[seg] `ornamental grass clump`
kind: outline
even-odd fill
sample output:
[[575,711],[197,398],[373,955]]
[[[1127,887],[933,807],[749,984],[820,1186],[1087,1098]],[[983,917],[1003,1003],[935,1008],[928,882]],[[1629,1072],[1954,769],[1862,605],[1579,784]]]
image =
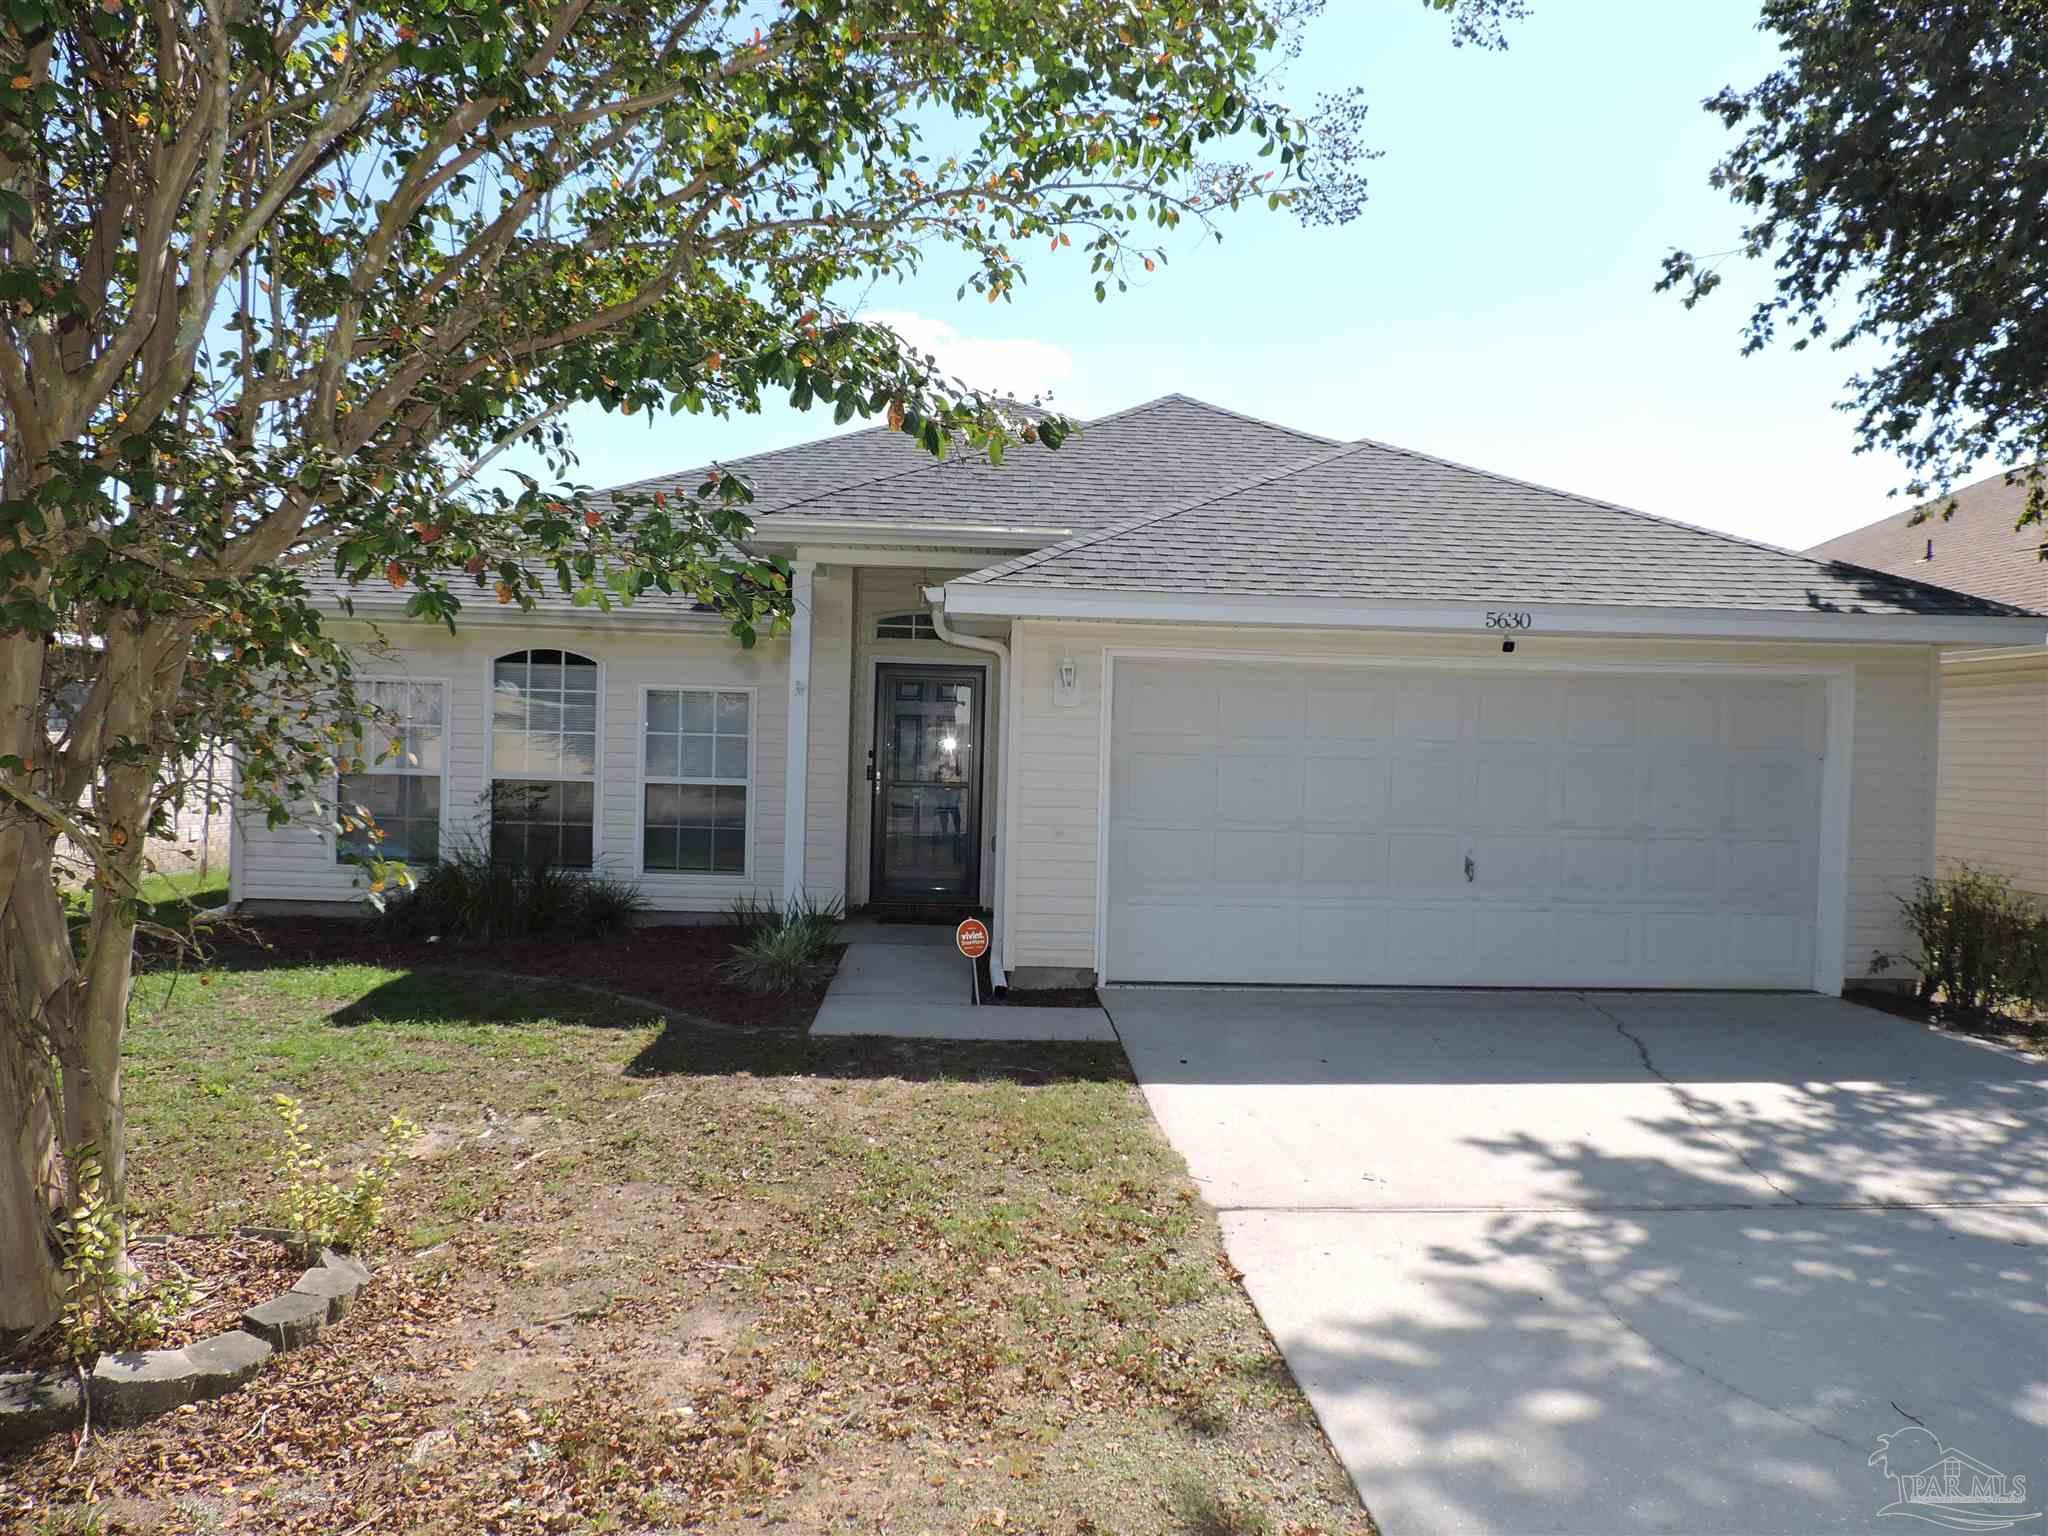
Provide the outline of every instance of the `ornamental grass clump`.
[[837,901],[821,905],[800,894],[780,909],[748,898],[733,904],[728,913],[745,936],[736,946],[733,955],[720,966],[720,975],[753,992],[788,994],[815,985],[830,974],[841,909]]

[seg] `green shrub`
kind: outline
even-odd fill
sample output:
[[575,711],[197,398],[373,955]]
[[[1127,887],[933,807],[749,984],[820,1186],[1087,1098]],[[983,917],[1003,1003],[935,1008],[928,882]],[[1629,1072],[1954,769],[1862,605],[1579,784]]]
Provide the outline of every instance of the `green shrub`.
[[285,1186],[279,1202],[284,1225],[308,1243],[359,1249],[381,1223],[385,1198],[398,1156],[418,1134],[417,1126],[397,1114],[386,1123],[378,1156],[365,1163],[345,1186],[331,1181],[326,1160],[317,1153],[308,1132],[301,1102],[285,1094],[276,1094],[272,1101],[285,1138],[274,1164]]
[[141,1348],[161,1334],[172,1318],[190,1306],[196,1295],[189,1282],[162,1281],[153,1286],[124,1262],[126,1223],[120,1211],[105,1197],[103,1165],[96,1149],[89,1145],[79,1148],[70,1159],[76,1174],[77,1200],[58,1223],[65,1290],[59,1321],[68,1358],[87,1363],[101,1352]]
[[637,885],[598,873],[581,877],[576,919],[580,928],[594,938],[606,939],[618,936],[632,929],[648,908],[648,900]]
[[1920,877],[1913,894],[1900,902],[1918,951],[1904,958],[1920,972],[1922,997],[1938,998],[1957,1012],[1978,1016],[2023,1005],[2048,1003],[2048,914],[2033,897],[2015,890],[2008,875],[1959,863],[1951,873],[1935,879]]
[[606,875],[541,866],[519,867],[493,862],[479,849],[458,851],[416,875],[413,886],[386,900],[382,917],[385,931],[395,938],[412,940],[434,938],[486,944],[521,939],[607,939],[629,929],[648,906],[638,887]]
[[746,933],[731,957],[720,966],[720,974],[749,990],[764,993],[792,993],[819,982],[830,972],[840,910],[837,901],[822,906],[800,895],[782,909],[753,902],[737,903],[728,912]]

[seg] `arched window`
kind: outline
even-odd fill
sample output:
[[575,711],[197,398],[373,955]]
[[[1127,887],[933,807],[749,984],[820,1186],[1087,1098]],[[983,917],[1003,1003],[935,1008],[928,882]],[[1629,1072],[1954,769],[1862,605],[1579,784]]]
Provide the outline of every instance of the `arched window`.
[[574,652],[534,649],[499,657],[493,665],[493,698],[490,731],[491,807],[491,852],[494,862],[588,869],[593,866],[600,668],[592,659]]
[[908,639],[933,640],[938,638],[932,618],[927,611],[886,616],[877,621],[876,634],[877,639]]

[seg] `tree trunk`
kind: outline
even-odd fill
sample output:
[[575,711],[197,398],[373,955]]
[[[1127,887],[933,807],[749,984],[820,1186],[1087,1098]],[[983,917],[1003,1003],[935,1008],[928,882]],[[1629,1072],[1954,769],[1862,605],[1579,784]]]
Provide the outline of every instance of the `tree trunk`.
[[26,1039],[11,1018],[0,1032],[0,1112],[5,1114],[5,1138],[0,1147],[0,1332],[38,1328],[55,1316],[61,1300],[62,1284],[53,1214],[62,1197],[63,1177],[55,1143],[54,1085],[48,1053],[40,1044]]
[[[53,1218],[76,1196],[69,1156],[88,1144],[100,1155],[105,1200],[118,1211],[125,1202],[125,1131],[122,1105],[121,1056],[133,966],[135,915],[129,899],[143,868],[151,796],[162,754],[130,749],[104,768],[90,788],[93,822],[105,845],[89,859],[93,902],[81,959],[75,951],[58,879],[56,827],[17,806],[0,821],[0,1115],[4,1115],[0,1176],[0,1329],[37,1327],[54,1316],[63,1286]],[[118,741],[150,744],[157,678],[137,663],[146,650],[132,632],[109,636],[101,664],[122,667],[133,679],[108,708],[108,723]],[[31,734],[19,756],[35,750],[37,688],[16,649],[0,668],[0,715],[11,716],[16,740]],[[173,695],[183,671],[174,667],[168,680]]]
[[55,834],[33,821],[17,820],[0,831],[0,868],[7,880],[0,894],[0,1092],[6,1166],[0,1170],[0,1328],[37,1327],[54,1316],[61,1287],[54,1220],[69,1195],[68,1171],[61,1156],[61,1099],[71,1084],[61,1068],[70,1017],[82,999],[78,970],[53,869]]

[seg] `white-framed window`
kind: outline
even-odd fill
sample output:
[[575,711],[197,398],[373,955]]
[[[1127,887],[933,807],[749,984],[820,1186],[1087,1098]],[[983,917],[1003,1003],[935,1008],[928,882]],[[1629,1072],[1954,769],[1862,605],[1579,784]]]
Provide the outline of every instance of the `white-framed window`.
[[374,710],[366,726],[360,769],[339,775],[336,798],[336,862],[355,863],[375,857],[424,866],[439,860],[443,798],[447,693],[446,682],[369,678],[358,685],[357,696]]
[[563,650],[530,649],[499,657],[492,663],[492,708],[490,728],[490,849],[494,862],[585,869],[593,867],[601,676],[599,664],[584,655]]
[[754,697],[751,689],[674,687],[651,687],[644,691],[642,730],[643,745],[642,870],[649,873],[696,873],[741,876],[748,872]]
[[927,612],[915,612],[882,617],[876,623],[876,638],[881,639],[901,639],[934,640],[939,638],[931,615]]

